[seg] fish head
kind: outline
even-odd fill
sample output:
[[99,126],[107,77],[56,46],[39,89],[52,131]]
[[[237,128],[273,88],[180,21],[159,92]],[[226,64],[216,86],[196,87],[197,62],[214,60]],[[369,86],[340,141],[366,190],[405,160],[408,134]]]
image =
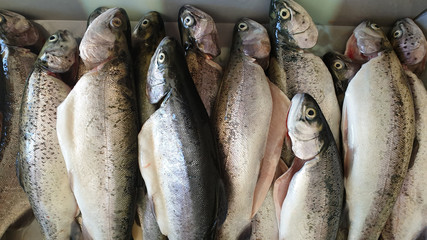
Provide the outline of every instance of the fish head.
[[49,36],[38,57],[38,63],[44,68],[51,72],[58,73],[62,73],[67,72],[76,61],[77,47],[77,43],[71,32],[66,30],[60,30]]
[[242,18],[235,24],[233,38],[233,44],[232,51],[241,51],[245,55],[255,59],[265,70],[268,66],[271,47],[269,37],[266,29],[260,24],[255,21],[248,18]]
[[93,10],[90,14],[87,20],[87,28],[93,21],[93,20],[104,12],[108,10],[110,8],[106,7],[100,7],[96,8],[94,11]]
[[353,33],[347,42],[346,51],[345,55],[353,59],[363,62],[365,62],[372,58],[376,57],[378,54],[380,52],[391,49],[391,45],[383,31],[379,25],[373,22],[366,20],[359,24],[353,31]]
[[14,46],[29,46],[35,44],[39,38],[39,32],[35,26],[28,20],[23,16],[14,12],[9,11],[5,10],[0,10],[0,36],[5,42],[7,44]]
[[422,31],[412,19],[408,18],[403,19],[399,20],[394,24],[389,37],[394,50],[403,64],[410,65],[414,65],[426,60],[425,59],[427,54],[427,42],[425,37]]
[[323,56],[323,60],[328,68],[333,78],[334,82],[335,88],[337,92],[344,93],[346,90],[347,86],[350,81],[360,68],[360,64],[353,61],[348,57],[344,55],[337,52],[328,52]]
[[328,136],[328,125],[316,101],[309,94],[303,93],[297,93],[292,99],[287,120],[288,134],[292,142],[292,149],[296,157],[297,157],[303,160],[308,160],[313,158],[319,154],[328,144],[332,137],[330,130]]
[[91,69],[108,60],[113,57],[117,57],[121,51],[128,51],[128,46],[130,39],[130,26],[128,17],[126,11],[121,8],[111,8],[106,11],[93,20],[93,21],[88,27],[81,41],[79,49],[81,58],[88,69]]
[[221,52],[219,44],[217,29],[214,21],[212,17],[206,13],[199,9],[193,6],[189,5],[185,5],[179,9],[179,15],[178,20],[180,35],[181,33],[181,41],[183,45],[186,50],[193,48],[196,48],[203,53],[213,58],[219,55]]
[[165,37],[159,44],[153,56],[152,56],[147,76],[147,82],[146,93],[151,104],[155,104],[158,103],[175,88],[177,84],[183,84],[176,81],[176,79],[183,79],[176,76],[185,70],[187,66],[185,61],[184,52],[178,41],[171,37]]
[[270,26],[274,35],[278,45],[284,44],[290,46],[304,49],[311,48],[317,43],[318,35],[318,31],[316,26],[308,12],[299,4],[292,0],[271,0],[270,11],[269,15],[270,19]]
[[132,36],[134,40],[146,42],[150,39],[151,39],[157,43],[161,41],[160,40],[164,38],[165,34],[165,29],[163,20],[161,16],[158,12],[154,11],[150,11],[152,12],[149,12],[143,16],[135,27],[132,33]]

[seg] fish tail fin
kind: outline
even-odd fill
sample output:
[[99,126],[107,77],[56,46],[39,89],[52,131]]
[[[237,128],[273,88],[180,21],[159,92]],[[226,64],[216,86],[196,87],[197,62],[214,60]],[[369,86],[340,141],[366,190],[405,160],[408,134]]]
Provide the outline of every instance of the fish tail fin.
[[245,226],[243,230],[241,232],[237,238],[239,240],[249,240],[251,238],[252,232],[252,222],[251,222],[246,226]]
[[78,221],[73,221],[71,225],[70,240],[81,240],[83,239],[82,232],[80,228],[80,225],[76,222]]

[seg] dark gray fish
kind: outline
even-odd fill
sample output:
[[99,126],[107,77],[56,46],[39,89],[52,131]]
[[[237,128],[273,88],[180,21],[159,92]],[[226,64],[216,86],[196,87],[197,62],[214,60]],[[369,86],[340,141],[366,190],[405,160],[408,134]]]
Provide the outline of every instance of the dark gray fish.
[[215,23],[211,16],[199,9],[190,5],[184,5],[179,12],[178,23],[181,37],[181,41],[186,51],[186,60],[191,75],[200,96],[209,115],[210,115],[215,102],[216,97],[219,87],[222,74],[222,68],[215,62],[212,59],[218,56],[221,52],[218,39],[218,35]]
[[165,36],[165,30],[163,21],[159,12],[149,12],[143,16],[135,27],[132,33],[132,50],[134,63],[133,68],[135,73],[136,93],[137,95],[140,125],[142,126],[145,121],[149,118],[156,108],[154,105],[150,104],[147,96],[146,89],[147,75],[151,59],[159,43]]
[[337,52],[328,52],[322,58],[329,70],[332,76],[334,83],[335,91],[341,110],[342,106],[344,100],[345,92],[350,81],[360,68],[361,65],[353,61],[346,56]]
[[139,152],[139,167],[147,188],[149,200],[152,204],[158,224],[162,233],[172,240],[179,239],[214,239],[217,225],[221,224],[220,216],[224,190],[220,175],[216,144],[209,122],[209,119],[186,66],[183,49],[176,40],[166,37],[161,42],[151,60],[147,82],[147,91],[149,99],[152,104],[160,104],[160,106],[144,124],[138,136]]
[[[141,127],[156,109],[156,106],[150,103],[146,91],[148,71],[151,59],[159,43],[165,36],[165,30],[163,21],[160,14],[157,12],[152,11],[143,16],[133,30],[132,35],[133,68],[135,75],[136,97],[137,96],[140,127]],[[167,239],[161,233],[151,207],[142,178],[141,177],[138,191],[137,212],[142,229],[143,239]]]
[[87,26],[85,27],[88,27],[93,21],[93,20],[104,12],[108,10],[109,9],[111,8],[105,7],[99,7],[97,8],[89,14],[87,21]]
[[32,73],[28,79],[26,84],[22,101],[20,120],[20,136],[19,153],[17,161],[18,176],[23,187],[28,196],[36,218],[42,229],[45,239],[70,239],[73,227],[77,227],[75,220],[78,210],[77,205],[70,187],[63,157],[58,142],[56,127],[57,108],[69,93],[70,87],[60,78],[60,74],[67,72],[75,65],[75,56],[77,52],[77,44],[71,33],[66,31],[58,31],[49,37],[39,55]]
[[129,29],[128,18],[124,9],[114,8],[106,11],[96,18],[89,26],[80,44],[80,55],[85,64],[91,70],[82,76],[68,96],[58,108],[58,119],[57,128],[59,141],[68,172],[73,191],[81,213],[83,234],[86,239],[129,239],[134,221],[136,194],[137,166],[137,140],[138,124],[136,104],[131,68],[131,57],[128,49]]

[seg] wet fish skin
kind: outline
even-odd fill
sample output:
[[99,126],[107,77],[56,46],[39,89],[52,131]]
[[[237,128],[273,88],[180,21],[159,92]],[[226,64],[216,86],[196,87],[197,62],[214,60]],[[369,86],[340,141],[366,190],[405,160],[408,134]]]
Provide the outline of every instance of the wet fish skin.
[[86,29],[93,21],[93,20],[104,12],[108,10],[110,8],[106,7],[101,6],[101,7],[96,8],[95,10],[90,13],[87,20],[87,24]]
[[8,227],[20,218],[27,212],[32,210],[27,196],[21,187],[16,176],[16,159],[19,147],[19,118],[21,105],[21,101],[25,86],[25,82],[32,70],[37,56],[29,50],[24,48],[8,46],[2,42],[1,47],[1,53],[3,66],[0,70],[0,113],[1,117],[0,122],[1,129],[0,142],[0,204],[0,219],[2,219],[0,226],[0,238]]
[[332,76],[334,83],[335,91],[341,110],[345,94],[348,84],[360,68],[361,65],[357,63],[352,61],[351,59],[344,55],[340,53],[336,52],[327,52],[322,58],[329,70]]
[[288,129],[288,133],[292,142],[292,148],[296,158],[291,168],[295,168],[295,165],[300,164],[300,168],[291,178],[281,208],[279,224],[279,239],[335,239],[337,234],[343,202],[344,193],[343,174],[341,166],[341,159],[335,142],[332,134],[319,106],[313,98],[308,94],[304,94],[298,93],[293,98],[287,121]]
[[220,222],[221,196],[224,192],[220,174],[215,140],[209,124],[209,119],[186,66],[183,50],[177,41],[169,37],[165,37],[161,42],[152,58],[149,70],[147,89],[149,99],[152,104],[160,103],[160,106],[144,124],[138,136],[139,152],[139,164],[140,170],[146,184],[149,198],[153,205],[157,221],[162,233],[170,239],[213,239],[217,226]]
[[417,239],[426,233],[427,225],[427,221],[425,217],[427,213],[427,192],[425,189],[425,183],[427,168],[427,149],[426,145],[427,137],[427,110],[425,107],[427,103],[427,92],[421,80],[413,72],[406,71],[409,85],[414,98],[415,110],[415,125],[416,129],[415,142],[414,148],[412,154],[408,172],[404,180],[400,193],[393,208],[392,212],[382,232],[382,238],[386,240],[389,239]]
[[269,190],[267,195],[261,207],[252,220],[252,233],[251,240],[261,240],[265,239],[274,240],[279,240],[279,233],[277,220],[275,214],[275,207],[273,199],[273,186]]
[[[146,91],[148,71],[151,59],[159,43],[165,36],[165,30],[163,21],[161,15],[157,12],[153,11],[147,13],[143,16],[135,27],[132,33],[132,48],[134,65],[133,66],[135,77],[136,95],[138,102],[139,121],[141,127],[156,109],[156,106],[150,103]],[[154,215],[152,207],[148,198],[146,189],[141,176],[140,182],[138,188],[137,212],[142,228],[143,239],[166,239],[166,237],[161,233]]]
[[311,48],[317,43],[318,31],[311,17],[304,8],[294,1],[292,0],[271,0],[269,13],[270,21],[270,34],[272,41],[272,45],[279,44],[285,44],[292,47],[305,49],[307,48]]
[[[328,122],[337,144],[339,144],[339,131],[341,114],[337,98],[334,92],[334,86],[332,77],[323,61],[312,53],[306,52],[300,48],[309,48],[315,45],[317,41],[317,29],[309,14],[297,3],[291,0],[272,0],[270,8],[269,33],[272,40],[272,49],[271,53],[270,66],[268,70],[268,75],[271,81],[279,87],[286,95],[290,99],[296,94],[301,92],[309,94],[315,98]],[[282,159],[290,166],[292,159],[292,153],[284,149],[282,152]],[[288,12],[292,12],[291,16],[281,17],[281,11],[283,15]],[[296,43],[290,39],[295,38]]]
[[422,31],[412,19],[408,18],[404,18],[395,22],[389,34],[389,38],[394,50],[404,66],[406,66],[410,71],[414,72],[417,76],[421,76],[424,71],[427,60],[427,41]]
[[59,141],[66,165],[73,191],[81,213],[83,237],[87,239],[130,239],[132,226],[134,222],[136,194],[137,168],[137,132],[138,124],[136,102],[131,71],[130,54],[128,48],[128,37],[129,29],[127,13],[122,8],[112,8],[98,16],[89,26],[80,44],[80,54],[85,64],[93,69],[83,75],[68,96],[58,108],[58,115],[57,128]]
[[58,74],[68,71],[73,66],[77,48],[77,43],[70,32],[60,30],[50,36],[37,59],[34,69],[27,81],[23,96],[20,117],[20,135],[19,152],[17,160],[17,174],[24,190],[28,196],[36,218],[40,225],[46,239],[69,239],[77,212],[77,206],[66,175],[65,164],[60,150],[56,133],[56,119],[57,107],[66,97],[70,89],[62,80],[58,78]]
[[135,77],[136,93],[138,104],[139,119],[141,126],[151,115],[155,111],[156,107],[149,103],[146,91],[147,74],[151,59],[159,43],[165,36],[165,30],[163,21],[160,14],[157,12],[149,12],[143,16],[135,27],[132,33],[132,47]]
[[8,10],[0,9],[0,38],[8,45],[13,46],[24,47],[28,47],[32,46],[35,47],[35,52],[38,53],[44,44],[45,40],[40,28],[23,16],[17,13]]
[[272,111],[272,99],[268,80],[264,73],[264,68],[258,63],[268,61],[270,49],[270,43],[265,28],[251,19],[244,18],[235,23],[232,48],[229,63],[224,73],[213,114],[214,125],[218,139],[221,161],[224,165],[225,183],[228,199],[228,212],[226,220],[218,233],[218,239],[233,239],[251,236],[251,223],[253,198],[257,179],[253,177],[258,175],[265,149]]
[[178,20],[181,40],[186,52],[186,61],[191,75],[200,96],[209,115],[211,114],[219,87],[222,74],[222,67],[212,60],[214,58],[218,56],[221,52],[219,44],[218,35],[215,23],[212,17],[196,7],[189,5],[184,5],[180,10]]
[[[371,54],[376,56],[364,64],[349,84],[344,101],[342,126],[344,151],[344,182],[346,190],[346,203],[349,209],[349,221],[350,225],[348,239],[378,239],[383,228],[392,211],[395,202],[398,196],[409,165],[415,133],[414,104],[404,71],[396,55],[392,50],[389,42],[385,37],[381,40],[385,44],[378,47],[381,52]],[[372,23],[365,21],[357,27],[363,32],[372,32]],[[371,46],[376,45],[369,42],[365,41],[356,41]],[[373,95],[372,89],[376,89]],[[367,48],[362,46],[358,49]]]

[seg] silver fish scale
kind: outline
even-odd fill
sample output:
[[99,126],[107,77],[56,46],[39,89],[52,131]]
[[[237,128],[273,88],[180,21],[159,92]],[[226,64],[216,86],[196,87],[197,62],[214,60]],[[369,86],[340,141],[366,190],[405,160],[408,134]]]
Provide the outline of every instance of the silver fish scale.
[[41,69],[36,68],[29,79],[28,84],[24,93],[20,123],[21,141],[18,160],[19,175],[25,191],[29,198],[35,215],[43,230],[45,237],[49,239],[66,239],[70,237],[71,226],[77,210],[77,207],[66,177],[66,171],[64,161],[58,143],[56,131],[56,112],[57,107],[65,98],[70,90],[68,86],[60,80],[49,75]]
[[2,81],[5,81],[6,93],[6,112],[3,119],[3,126],[0,145],[0,207],[0,219],[2,219],[0,226],[0,237],[5,232],[9,225],[15,221],[27,211],[31,209],[27,196],[20,185],[16,176],[16,161],[19,145],[19,117],[22,95],[24,91],[25,82],[32,69],[37,56],[26,49],[22,48],[12,47],[2,44],[3,70],[4,76],[2,76]]
[[[170,239],[204,239],[212,229],[216,215],[218,176],[215,177],[216,168],[206,151],[211,147],[206,146],[206,142],[199,140],[201,136],[192,116],[191,109],[178,97],[170,96],[146,123],[140,133],[140,145],[142,136],[153,135],[153,146],[155,146],[158,157],[151,162],[156,167],[148,166],[141,166],[141,162],[150,161],[145,159],[147,153],[140,150],[140,166],[142,174],[146,182],[149,195],[153,201],[158,221],[162,215],[162,222],[167,221],[167,226],[159,224],[161,230]],[[161,191],[152,193],[152,178],[147,178],[148,171],[155,170]]]

